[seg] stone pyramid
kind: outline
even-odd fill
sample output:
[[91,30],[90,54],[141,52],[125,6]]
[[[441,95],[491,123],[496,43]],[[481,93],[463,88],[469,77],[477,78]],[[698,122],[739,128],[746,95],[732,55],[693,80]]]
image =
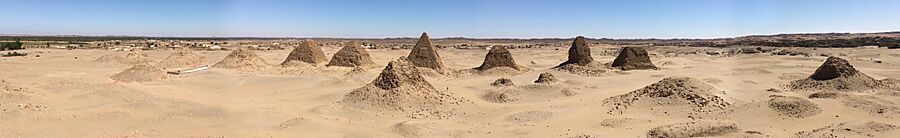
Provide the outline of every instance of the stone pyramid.
[[557,67],[566,65],[570,64],[574,64],[578,65],[585,66],[594,62],[594,60],[591,56],[591,52],[590,48],[587,44],[585,39],[583,36],[580,36],[576,37],[572,45],[568,51],[568,57],[567,61],[564,62],[557,66]]
[[815,72],[806,79],[796,80],[791,82],[788,87],[793,89],[814,90],[831,90],[852,91],[856,91],[873,89],[886,88],[892,86],[885,81],[875,79],[857,70],[846,60],[836,57],[829,57]]
[[564,62],[553,68],[557,70],[564,71],[574,74],[583,76],[596,77],[603,76],[604,73],[607,72],[605,65],[595,61],[591,56],[590,48],[587,43],[584,37],[578,35],[574,40],[568,52],[568,59]]
[[327,62],[327,59],[319,44],[312,40],[306,40],[302,43],[296,47],[292,51],[285,60],[285,61],[280,64],[286,65],[293,61],[300,61],[314,65],[315,65]]
[[614,67],[619,68],[623,70],[639,70],[654,69],[658,69],[652,62],[647,51],[641,47],[623,47],[616,59],[613,62],[611,66]]
[[339,66],[348,67],[367,66],[371,66],[375,65],[375,64],[370,57],[369,53],[356,42],[352,41],[344,45],[344,47],[334,54],[332,60],[325,66]]
[[341,103],[347,106],[373,111],[384,111],[404,113],[413,118],[446,118],[455,114],[452,111],[455,107],[463,102],[462,98],[455,97],[444,91],[436,89],[422,77],[420,72],[404,57],[396,61],[392,61],[385,67],[377,78],[366,86],[356,89],[345,96]]
[[423,32],[416,45],[412,47],[412,50],[408,56],[409,60],[413,65],[417,67],[421,67],[430,68],[436,70],[442,70],[446,68],[442,62],[442,59],[437,52],[437,48],[433,45],[427,33]]
[[168,69],[175,68],[190,68],[199,67],[203,65],[204,58],[194,53],[190,50],[186,48],[179,48],[172,54],[159,63],[158,66],[164,68]]
[[488,53],[485,57],[483,64],[475,69],[480,70],[486,70],[497,67],[507,67],[518,70],[523,70],[524,68],[516,63],[512,55],[505,47],[506,46],[494,46]]
[[233,69],[246,70],[255,70],[264,69],[270,67],[270,64],[266,63],[265,60],[260,57],[254,52],[250,50],[243,48],[238,48],[234,50],[227,56],[219,62],[211,66],[213,67]]

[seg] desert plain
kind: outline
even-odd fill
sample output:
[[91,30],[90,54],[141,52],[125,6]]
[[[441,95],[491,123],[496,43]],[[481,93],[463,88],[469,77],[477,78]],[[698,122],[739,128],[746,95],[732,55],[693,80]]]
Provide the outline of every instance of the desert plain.
[[[252,50],[236,47],[229,50],[212,51],[181,49],[114,51],[103,49],[58,49],[36,48],[23,50],[28,56],[0,58],[0,137],[580,137],[900,137],[900,90],[895,79],[900,78],[900,50],[875,47],[836,48],[766,47],[737,48],[666,46],[639,46],[637,52],[621,52],[627,46],[590,43],[574,44],[579,40],[567,40],[568,44],[560,47],[510,48],[505,55],[492,56],[502,59],[512,56],[514,66],[505,60],[498,69],[480,69],[490,49],[455,49],[430,47],[439,57],[429,55],[410,57],[410,49],[363,49],[372,62],[351,62],[366,65],[357,67],[328,66],[342,46],[320,46],[325,59],[310,59],[318,64],[284,62],[295,49],[273,50]],[[189,73],[165,73],[185,68],[162,67],[169,56],[185,51],[200,58],[177,62],[207,69]],[[618,56],[625,53],[637,54],[643,62],[648,56],[651,67],[636,65],[631,68],[613,67]],[[427,60],[436,58],[440,63],[421,64],[411,60]],[[724,51],[757,48],[758,52],[726,52]],[[814,77],[819,69],[826,78]],[[428,43],[416,44],[413,49],[432,44]],[[322,57],[300,51],[301,55]],[[796,54],[776,54],[788,50]],[[822,83],[830,79],[848,79]],[[569,63],[577,67],[560,66]],[[439,69],[426,67],[435,64]]]

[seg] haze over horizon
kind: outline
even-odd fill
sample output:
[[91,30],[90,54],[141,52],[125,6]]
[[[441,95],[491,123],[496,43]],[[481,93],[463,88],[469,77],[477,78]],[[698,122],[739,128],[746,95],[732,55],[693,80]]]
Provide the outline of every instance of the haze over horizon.
[[408,0],[386,1],[347,0],[329,1],[232,0],[218,1],[194,0],[122,1],[111,0],[78,1],[10,0],[0,6],[5,12],[0,13],[0,34],[55,35],[113,35],[179,37],[320,37],[343,38],[381,38],[416,37],[423,31],[436,38],[453,37],[482,38],[569,38],[580,35],[595,38],[717,38],[753,35],[793,33],[842,33],[887,32],[900,30],[900,1],[880,0],[865,1],[813,0],[780,1],[770,0],[751,1],[739,0],[706,1],[702,0],[674,1],[598,1],[576,0],[554,1],[530,0],[490,0],[424,1]]

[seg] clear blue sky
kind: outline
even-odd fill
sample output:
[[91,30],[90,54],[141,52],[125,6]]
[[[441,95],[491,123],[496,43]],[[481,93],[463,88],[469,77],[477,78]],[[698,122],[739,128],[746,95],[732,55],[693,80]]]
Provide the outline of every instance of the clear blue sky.
[[434,37],[519,38],[572,37],[578,35],[596,38],[706,38],[729,37],[757,34],[840,32],[869,32],[900,31],[900,0],[661,0],[620,0],[614,1],[590,0],[353,0],[135,0],[0,0],[0,34],[63,35],[130,35],[153,36],[212,36],[223,37],[242,36],[265,37],[360,37],[370,38],[393,37],[416,37],[425,30]]

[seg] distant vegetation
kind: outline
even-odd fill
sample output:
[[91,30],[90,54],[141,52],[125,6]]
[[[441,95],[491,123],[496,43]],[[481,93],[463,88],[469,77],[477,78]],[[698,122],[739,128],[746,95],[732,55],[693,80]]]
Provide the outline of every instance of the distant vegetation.
[[5,57],[23,56],[26,56],[27,54],[28,53],[12,52],[8,52],[5,54],[0,55],[0,56]]
[[13,50],[24,49],[23,44],[23,43],[17,40],[14,42],[0,42],[0,51],[11,50]]

